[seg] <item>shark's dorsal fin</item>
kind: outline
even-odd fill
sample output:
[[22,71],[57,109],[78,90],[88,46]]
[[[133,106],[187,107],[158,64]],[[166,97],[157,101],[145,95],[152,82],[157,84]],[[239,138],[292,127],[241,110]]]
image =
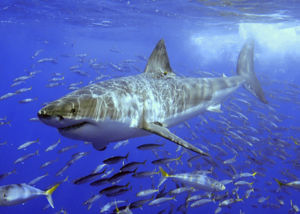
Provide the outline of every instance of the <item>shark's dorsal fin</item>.
[[170,66],[168,55],[166,50],[165,43],[163,39],[161,39],[157,44],[153,51],[148,60],[147,65],[144,71],[146,73],[153,75],[153,77],[157,77],[157,78],[170,75],[174,75],[174,74]]

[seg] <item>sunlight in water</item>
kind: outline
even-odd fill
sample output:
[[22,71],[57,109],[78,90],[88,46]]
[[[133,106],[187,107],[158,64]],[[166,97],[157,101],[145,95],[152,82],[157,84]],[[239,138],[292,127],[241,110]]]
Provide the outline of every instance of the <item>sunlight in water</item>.
[[292,54],[300,54],[300,27],[287,26],[287,24],[280,23],[274,24],[249,23],[240,23],[239,26],[239,32],[240,36],[244,39],[250,38],[254,38],[259,45],[264,47],[264,49],[268,48],[268,51],[278,54],[282,55],[291,53]]

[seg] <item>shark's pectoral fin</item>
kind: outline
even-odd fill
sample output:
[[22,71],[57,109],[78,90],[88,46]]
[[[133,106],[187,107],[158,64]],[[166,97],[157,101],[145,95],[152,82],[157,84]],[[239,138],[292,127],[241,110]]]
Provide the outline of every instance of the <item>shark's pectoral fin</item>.
[[144,124],[142,128],[143,129],[154,134],[158,135],[171,141],[185,148],[195,152],[201,155],[208,156],[210,155],[206,153],[200,149],[187,142],[169,131],[170,130],[160,125],[162,123],[157,122],[153,123],[148,123],[144,122]]
[[92,144],[94,148],[95,149],[99,151],[104,151],[106,148],[106,144],[94,142]]
[[220,113],[223,113],[221,109],[221,104],[216,104],[218,105],[213,105],[208,107],[207,110],[208,111]]

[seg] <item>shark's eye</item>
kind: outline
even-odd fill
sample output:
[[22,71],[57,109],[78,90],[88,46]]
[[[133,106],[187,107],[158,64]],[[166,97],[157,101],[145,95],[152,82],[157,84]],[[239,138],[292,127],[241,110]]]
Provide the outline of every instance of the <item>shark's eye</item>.
[[77,113],[76,112],[76,109],[74,108],[72,108],[70,112],[73,114]]

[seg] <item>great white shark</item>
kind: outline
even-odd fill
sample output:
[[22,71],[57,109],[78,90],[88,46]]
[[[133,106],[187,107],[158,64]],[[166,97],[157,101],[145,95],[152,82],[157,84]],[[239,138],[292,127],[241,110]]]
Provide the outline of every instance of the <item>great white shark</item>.
[[160,40],[157,44],[149,58],[145,69],[143,73],[137,75],[111,79],[86,86],[48,104],[38,112],[39,119],[44,123],[50,126],[57,128],[60,134],[66,137],[74,139],[92,142],[93,146],[98,150],[103,150],[108,143],[151,134],[155,134],[167,139],[183,147],[203,155],[208,155],[208,154],[169,131],[168,127],[171,127],[206,111],[220,112],[220,108],[221,104],[225,99],[242,85],[262,102],[267,103],[263,91],[257,78],[254,72],[253,55],[254,44],[252,40],[247,41],[240,52],[238,58],[236,75],[230,77],[206,78],[183,77],[175,75],[170,65],[168,56],[165,45],[164,40]]

